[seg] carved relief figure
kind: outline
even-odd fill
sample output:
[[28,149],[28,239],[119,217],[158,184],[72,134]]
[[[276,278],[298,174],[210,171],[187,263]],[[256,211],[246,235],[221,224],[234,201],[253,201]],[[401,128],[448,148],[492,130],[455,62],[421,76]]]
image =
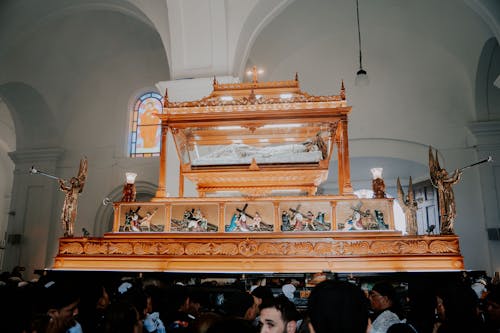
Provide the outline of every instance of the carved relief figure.
[[199,208],[190,208],[185,210],[183,214],[182,219],[176,218],[171,218],[171,231],[188,232],[200,232],[217,231],[219,227],[209,222],[202,209],[198,207]]
[[456,211],[455,200],[452,186],[459,182],[462,172],[456,168],[451,177],[445,169],[440,167],[438,159],[437,150],[434,157],[433,151],[431,147],[429,147],[429,165],[431,182],[438,191],[439,208],[440,214],[441,230],[441,234],[454,234],[454,223],[456,216]]
[[406,221],[406,231],[408,235],[417,235],[418,231],[417,220],[417,214],[416,214],[418,207],[417,203],[415,200],[413,191],[412,186],[412,179],[410,176],[407,195],[405,196],[403,189],[401,185],[399,177],[397,179],[397,187],[398,199],[404,212]]
[[281,230],[284,231],[289,231],[291,230],[290,215],[286,210],[283,210],[281,215],[282,223]]
[[65,192],[65,197],[61,215],[61,221],[65,237],[73,237],[74,233],[74,224],[76,219],[77,213],[78,196],[83,190],[87,176],[88,166],[87,158],[81,158],[78,175],[76,177],[72,177],[68,182],[60,178],[58,179],[61,191]]
[[384,222],[384,216],[383,212],[377,209],[362,209],[363,203],[359,201],[355,206],[351,206],[352,214],[346,219],[344,223],[340,223],[339,227],[342,231],[361,230],[386,230],[390,227]]
[[154,212],[147,211],[149,212],[146,212],[146,216],[142,218],[138,221],[139,226],[141,230],[151,231],[152,230],[152,226],[151,221],[155,213],[157,212],[158,208],[156,208],[152,211]]

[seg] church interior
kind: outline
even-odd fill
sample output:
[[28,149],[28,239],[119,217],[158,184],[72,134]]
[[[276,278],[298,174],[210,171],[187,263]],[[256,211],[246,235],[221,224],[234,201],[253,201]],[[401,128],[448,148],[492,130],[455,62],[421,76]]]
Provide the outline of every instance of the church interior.
[[[199,199],[196,183],[184,174],[172,133],[158,154],[133,154],[134,110],[140,98],[153,93],[173,103],[196,101],[210,95],[216,82],[223,84],[288,81],[300,82],[300,90],[314,96],[345,95],[345,103],[352,108],[348,116],[348,156],[350,168],[350,184],[346,185],[345,167],[336,155],[329,161],[328,176],[308,195],[329,197],[341,193],[362,193],[372,189],[372,168],[382,168],[387,197],[398,199],[398,178],[406,193],[411,178],[417,206],[417,235],[440,236],[438,193],[429,174],[429,146],[436,152],[440,165],[450,173],[464,167],[460,180],[453,185],[456,214],[453,231],[459,239],[464,271],[482,271],[492,277],[500,271],[500,4],[494,0],[395,1],[339,0],[266,0],[234,1],[212,0],[89,0],[76,2],[60,0],[9,0],[0,2],[0,266],[4,272],[23,265],[26,278],[35,277],[35,271],[53,269],[65,231],[59,222],[65,198],[57,179],[69,180],[77,174],[80,160],[85,157],[88,163],[84,189],[78,195],[78,210],[74,227],[74,237],[100,237],[118,231],[116,203],[122,200],[126,172],[135,173],[136,201],[147,202],[180,197]],[[401,208],[395,210],[393,229],[406,233]],[[466,167],[491,157],[489,162]],[[31,172],[34,168],[52,177]],[[167,125],[169,116],[160,116]]]

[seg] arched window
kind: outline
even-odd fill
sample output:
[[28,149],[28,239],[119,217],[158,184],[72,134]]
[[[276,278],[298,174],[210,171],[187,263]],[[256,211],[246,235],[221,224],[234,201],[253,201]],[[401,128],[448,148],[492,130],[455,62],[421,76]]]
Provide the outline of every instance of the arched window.
[[155,92],[149,92],[140,96],[135,103],[132,118],[130,140],[130,157],[144,157],[159,156],[160,150],[161,128],[161,120],[153,114],[162,112],[163,107],[162,96]]

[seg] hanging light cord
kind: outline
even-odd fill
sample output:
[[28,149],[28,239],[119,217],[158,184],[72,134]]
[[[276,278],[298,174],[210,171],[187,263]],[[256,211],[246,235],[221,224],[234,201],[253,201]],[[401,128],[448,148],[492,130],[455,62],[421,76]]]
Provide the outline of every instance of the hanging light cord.
[[361,41],[360,25],[359,12],[359,0],[356,0],[356,7],[357,19],[358,37],[359,55],[359,59],[360,69],[363,69],[362,64],[362,60]]

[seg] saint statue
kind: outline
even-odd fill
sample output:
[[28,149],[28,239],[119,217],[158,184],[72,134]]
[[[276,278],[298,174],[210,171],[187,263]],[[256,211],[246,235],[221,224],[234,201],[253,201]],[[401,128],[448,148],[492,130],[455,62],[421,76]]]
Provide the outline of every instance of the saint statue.
[[403,189],[401,185],[399,177],[397,179],[397,188],[398,200],[404,212],[406,221],[406,231],[408,235],[418,235],[417,216],[416,212],[418,208],[415,200],[413,191],[412,186],[412,179],[410,176],[407,195],[405,196]]
[[72,178],[68,181],[59,178],[60,189],[66,193],[61,215],[61,221],[65,237],[73,237],[74,233],[74,225],[77,213],[77,202],[79,194],[82,192],[87,176],[88,165],[87,158],[85,157],[81,159],[78,175]]
[[441,234],[454,234],[454,222],[456,215],[456,211],[455,200],[452,186],[459,182],[462,172],[457,168],[451,176],[450,176],[444,168],[441,168],[439,164],[437,150],[434,158],[432,148],[429,146],[429,165],[431,182],[438,191],[439,208],[441,228]]

